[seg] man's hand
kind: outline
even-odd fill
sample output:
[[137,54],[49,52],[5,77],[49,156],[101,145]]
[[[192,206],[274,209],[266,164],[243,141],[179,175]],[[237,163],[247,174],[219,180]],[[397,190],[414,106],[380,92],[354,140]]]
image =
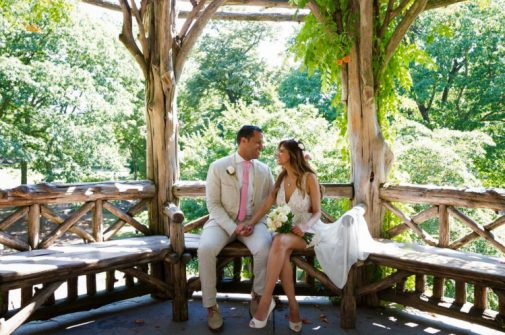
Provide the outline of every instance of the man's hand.
[[253,233],[254,229],[254,225],[250,224],[244,224],[244,227],[243,236],[249,236]]
[[237,226],[235,230],[235,234],[238,236],[248,236],[252,234],[253,230],[253,226],[244,222],[242,223],[237,224]]

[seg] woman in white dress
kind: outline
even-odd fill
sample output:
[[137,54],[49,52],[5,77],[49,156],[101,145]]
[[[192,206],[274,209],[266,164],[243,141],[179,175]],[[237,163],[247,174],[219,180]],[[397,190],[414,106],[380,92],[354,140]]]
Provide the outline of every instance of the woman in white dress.
[[[251,219],[249,224],[256,224],[266,215],[273,205],[288,205],[294,215],[293,222],[293,228],[291,232],[278,234],[274,236],[268,259],[266,281],[263,295],[254,316],[249,323],[251,328],[261,328],[265,327],[270,314],[275,307],[275,303],[272,296],[277,280],[281,279],[281,284],[288,299],[289,311],[289,328],[296,332],[301,332],[302,324],[296,299],[292,267],[290,261],[290,257],[293,250],[301,250],[314,245],[317,258],[324,271],[336,286],[341,288],[345,285],[350,268],[359,259],[364,260],[376,245],[369,232],[364,216],[365,208],[357,206],[348,211],[336,222],[329,224],[325,224],[320,221],[321,210],[320,206],[321,196],[320,186],[315,173],[308,163],[304,155],[304,146],[302,142],[292,139],[279,142],[277,154],[277,163],[283,168],[277,179],[272,192]],[[307,241],[312,240],[308,246]]]
[[257,212],[252,217],[249,224],[256,224],[265,216],[274,204],[281,205],[287,204],[291,209],[294,215],[293,222],[294,227],[290,233],[275,235],[271,247],[268,260],[265,288],[256,312],[250,323],[251,328],[263,328],[266,324],[269,315],[276,305],[271,295],[279,278],[284,291],[288,299],[289,311],[289,327],[296,332],[301,331],[302,324],[296,299],[293,278],[293,271],[290,261],[290,257],[293,250],[302,250],[306,248],[307,244],[303,236],[315,232],[313,228],[320,220],[320,203],[321,197],[319,184],[315,173],[304,157],[304,145],[299,141],[291,139],[280,142],[277,154],[277,163],[282,167],[282,171],[277,178],[274,189]]

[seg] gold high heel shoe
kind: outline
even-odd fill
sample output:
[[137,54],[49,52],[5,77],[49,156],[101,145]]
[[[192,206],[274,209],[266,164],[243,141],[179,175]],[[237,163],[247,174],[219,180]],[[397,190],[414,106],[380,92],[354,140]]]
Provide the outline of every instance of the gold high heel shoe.
[[299,333],[297,332],[301,332],[302,328],[302,321],[296,322],[289,321],[289,328],[293,331]]
[[262,321],[255,318],[254,317],[250,320],[249,324],[250,328],[257,328],[257,329],[265,327],[267,323],[271,313],[274,309],[276,305],[274,299],[272,299],[269,308],[267,315],[267,317]]

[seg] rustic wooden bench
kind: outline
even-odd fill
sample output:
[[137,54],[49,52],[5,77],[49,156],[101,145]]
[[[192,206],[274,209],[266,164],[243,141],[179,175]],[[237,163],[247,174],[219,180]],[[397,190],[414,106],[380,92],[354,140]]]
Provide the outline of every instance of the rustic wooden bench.
[[[56,289],[73,278],[77,281],[78,276],[95,274],[101,272],[118,270],[147,284],[152,288],[151,292],[157,292],[165,296],[169,296],[173,289],[170,284],[149,275],[141,266],[150,263],[164,261],[170,252],[170,240],[165,236],[155,235],[122,239],[96,243],[80,244],[61,246],[52,246],[47,249],[39,249],[0,256],[0,287],[3,293],[16,288],[27,289],[31,292],[34,285],[43,284],[42,288],[37,291],[21,308],[7,313],[8,320],[0,319],[0,335],[6,335],[11,333],[24,322],[31,317],[44,302],[53,295]],[[77,285],[68,288],[68,298],[77,300]],[[132,282],[128,290],[136,290]],[[81,309],[89,309],[87,305],[83,304]],[[87,284],[96,285],[94,280]],[[60,309],[60,314],[64,312]]]
[[[505,329],[503,321],[505,301],[505,265],[503,259],[441,248],[396,242],[385,239],[378,239],[379,249],[371,254],[366,261],[357,263],[351,270],[346,287],[341,290],[331,283],[325,274],[313,266],[306,258],[315,257],[314,249],[294,252],[291,259],[295,265],[307,272],[307,275],[315,278],[329,290],[330,294],[341,296],[341,328],[354,328],[355,324],[357,302],[364,296],[375,295],[384,300],[411,306],[418,309],[459,318],[501,330]],[[434,298],[424,294],[426,275],[449,278],[459,283],[472,283],[477,294],[474,304],[464,303],[455,300]],[[390,275],[377,282],[363,284],[358,280],[360,270],[369,265],[382,265],[397,270]],[[221,260],[217,263],[219,269],[239,257],[251,257],[248,250],[241,242],[233,242],[224,248],[220,255]],[[491,289],[498,295],[500,302],[500,313],[486,309],[483,301],[486,287]],[[192,234],[185,234],[186,251],[195,258],[200,235]],[[407,277],[416,276],[416,290],[412,292],[405,290],[405,284]],[[194,291],[200,290],[199,278],[191,278],[188,283],[189,296]],[[228,292],[233,291],[233,286],[220,286]],[[277,288],[275,293],[282,294],[281,288]],[[298,296],[304,294],[297,289]],[[240,288],[235,286],[238,292]]]

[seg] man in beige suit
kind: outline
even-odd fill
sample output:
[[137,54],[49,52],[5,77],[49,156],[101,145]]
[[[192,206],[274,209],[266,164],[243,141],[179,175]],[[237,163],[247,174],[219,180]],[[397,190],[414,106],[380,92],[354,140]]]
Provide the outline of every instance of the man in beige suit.
[[237,133],[236,140],[238,147],[235,153],[220,159],[212,163],[209,168],[206,184],[206,202],[210,217],[208,221],[204,226],[198,251],[199,269],[202,291],[202,301],[204,308],[208,308],[208,325],[211,330],[219,330],[224,324],[216,300],[216,258],[225,245],[235,240],[243,242],[251,252],[253,256],[254,277],[253,290],[253,301],[262,295],[264,287],[267,261],[271,240],[271,235],[265,224],[249,225],[248,221],[257,207],[261,205],[273,188],[273,178],[269,167],[257,160],[263,148],[263,134],[261,128],[254,126],[243,126]]

